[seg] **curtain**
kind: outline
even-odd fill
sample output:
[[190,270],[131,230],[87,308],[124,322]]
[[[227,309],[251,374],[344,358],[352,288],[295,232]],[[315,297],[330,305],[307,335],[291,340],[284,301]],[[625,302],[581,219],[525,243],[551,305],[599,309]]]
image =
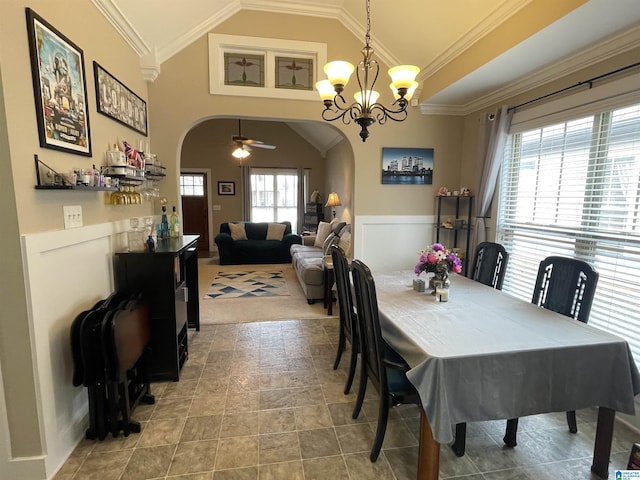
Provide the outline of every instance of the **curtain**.
[[242,202],[242,212],[243,220],[247,221],[251,221],[251,195],[250,172],[250,168],[246,165],[241,165],[241,190],[242,194],[241,198]]
[[504,148],[513,114],[505,104],[487,121],[482,122],[479,143],[479,158],[483,158],[483,165],[481,177],[476,197],[476,216],[471,251],[474,252],[477,245],[486,240],[486,228],[485,219],[489,214],[491,203],[495,191],[498,176],[503,157]]

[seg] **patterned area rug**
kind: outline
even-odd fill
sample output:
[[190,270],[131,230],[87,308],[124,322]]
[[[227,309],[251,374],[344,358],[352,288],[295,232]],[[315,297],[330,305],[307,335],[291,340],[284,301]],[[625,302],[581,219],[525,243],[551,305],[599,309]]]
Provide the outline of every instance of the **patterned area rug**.
[[283,271],[240,271],[236,272],[219,272],[207,292],[205,298],[219,299],[230,298],[286,296],[290,295],[286,282]]

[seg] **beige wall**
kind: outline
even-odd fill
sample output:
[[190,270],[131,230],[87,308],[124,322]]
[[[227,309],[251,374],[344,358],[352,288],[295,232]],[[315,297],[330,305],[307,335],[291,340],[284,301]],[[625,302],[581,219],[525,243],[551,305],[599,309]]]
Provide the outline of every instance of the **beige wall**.
[[[342,141],[327,152],[326,171],[327,185],[323,199],[325,203],[329,192],[336,192],[340,198],[341,206],[336,207],[336,218],[348,223],[352,223],[352,213],[354,209],[353,200],[353,195],[355,184],[353,160],[353,151],[348,141]],[[326,208],[325,214],[325,218],[331,218],[330,208]]]
[[[141,97],[147,99],[147,87],[140,70],[138,57],[89,0],[30,0],[5,0],[0,3],[0,99],[0,163],[2,167],[0,199],[4,210],[3,234],[0,243],[3,252],[0,327],[0,364],[2,368],[2,379],[0,408],[6,406],[8,430],[0,433],[9,444],[0,455],[0,469],[10,475],[20,462],[38,470],[38,477],[43,479],[47,448],[44,444],[42,409],[37,405],[42,399],[33,362],[37,356],[33,339],[33,329],[38,327],[31,324],[19,236],[63,229],[62,205],[81,205],[85,225],[116,221],[149,213],[153,208],[149,205],[117,208],[106,204],[104,192],[35,191],[34,154],[60,172],[103,164],[103,152],[118,139],[126,139],[136,145],[143,136],[97,113],[92,61],[96,60]],[[93,154],[91,158],[39,147],[25,15],[25,7],[31,8],[84,51],[87,98]],[[73,305],[84,305],[86,292],[62,288],[62,295]],[[64,285],[66,271],[62,270],[48,281]],[[97,276],[104,273],[105,262],[98,262]],[[63,359],[53,358],[48,361],[57,363]],[[60,405],[62,409],[73,405]],[[92,262],[89,257],[82,262]]]
[[[375,125],[370,128],[371,135],[364,144],[358,136],[359,128],[354,125],[343,125],[339,121],[332,124],[343,132],[348,146],[340,147],[352,150],[354,159],[352,202],[350,216],[365,214],[369,215],[430,214],[433,210],[433,199],[436,186],[444,184],[457,185],[459,181],[463,118],[421,115],[418,108],[410,108],[409,119],[403,123],[390,122],[383,126]],[[202,120],[213,116],[262,118],[281,120],[319,120],[322,108],[320,100],[312,101],[210,95],[208,91],[209,75],[207,61],[208,53],[207,40],[205,35],[164,63],[161,75],[149,88],[151,128],[154,133],[155,149],[166,161],[168,177],[175,178],[184,138],[191,128]],[[357,63],[362,41],[354,37],[336,21],[260,12],[242,11],[215,29],[216,33],[243,35],[321,42],[327,42],[328,59],[341,58]],[[381,147],[413,147],[436,148],[434,186],[390,186],[381,184]],[[177,199],[178,191],[177,181],[170,181],[163,185],[170,204]],[[390,102],[390,94],[382,88],[384,102]]]

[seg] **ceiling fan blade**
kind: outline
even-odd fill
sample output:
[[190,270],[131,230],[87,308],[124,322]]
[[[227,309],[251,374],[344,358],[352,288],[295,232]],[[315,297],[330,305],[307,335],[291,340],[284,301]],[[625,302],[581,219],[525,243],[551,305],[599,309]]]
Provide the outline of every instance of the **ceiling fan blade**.
[[276,146],[272,145],[265,144],[260,142],[261,143],[254,143],[256,142],[249,144],[250,145],[253,147],[266,149],[270,149],[272,150],[276,148]]

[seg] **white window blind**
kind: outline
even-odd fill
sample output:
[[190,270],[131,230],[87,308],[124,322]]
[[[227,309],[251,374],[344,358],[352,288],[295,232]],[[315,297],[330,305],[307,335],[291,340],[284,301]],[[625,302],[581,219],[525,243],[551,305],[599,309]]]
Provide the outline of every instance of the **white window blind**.
[[600,275],[590,316],[589,324],[621,336],[629,342],[636,361],[640,360],[640,104],[621,108],[528,130],[510,135],[505,150],[500,197],[497,241],[503,244],[510,255],[503,290],[530,302],[539,261],[550,255],[560,255],[578,258],[591,264]]

